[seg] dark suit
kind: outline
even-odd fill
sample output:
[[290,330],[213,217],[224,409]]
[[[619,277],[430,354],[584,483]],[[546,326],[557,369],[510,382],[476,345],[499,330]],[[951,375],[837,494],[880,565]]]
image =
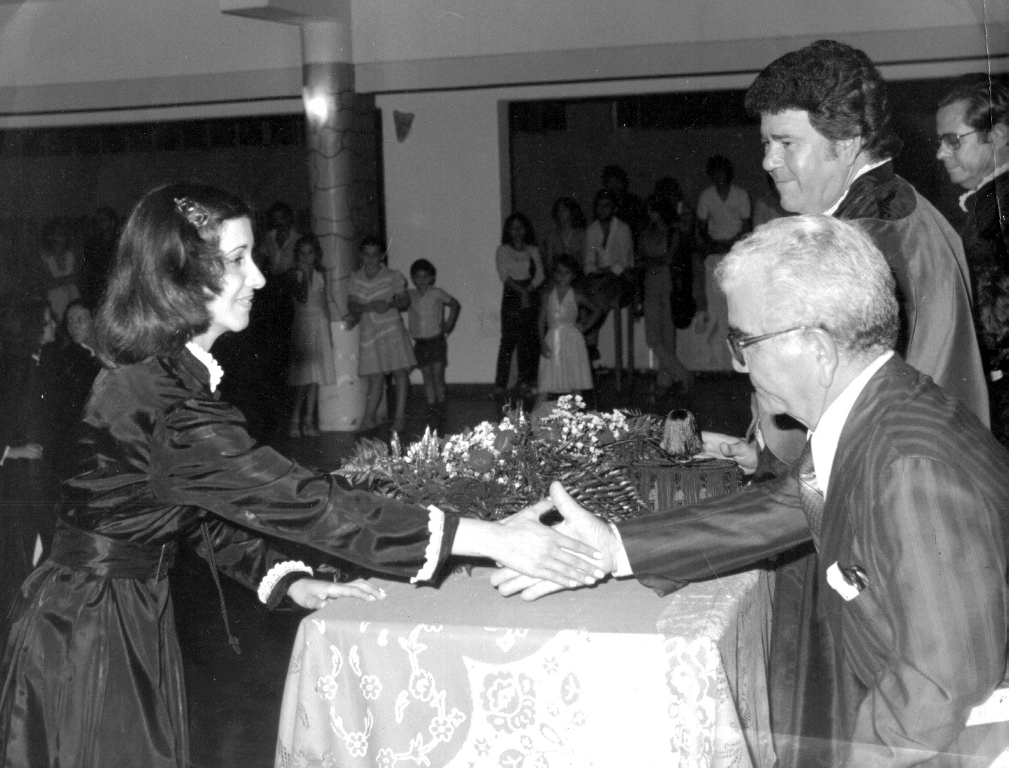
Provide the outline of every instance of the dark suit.
[[[1007,639],[1006,594],[1006,550],[1002,518],[1009,508],[1009,455],[964,405],[896,357],[876,373],[859,396],[843,428],[830,478],[821,533],[818,584],[834,648],[834,673],[839,683],[831,705],[839,720],[832,764],[901,766],[918,764],[939,753],[977,754],[979,737],[998,739],[996,727],[963,728],[970,710],[989,696],[1005,674]],[[795,467],[782,478],[693,509],[624,522],[618,526],[635,575],[647,585],[665,593],[687,582],[746,566],[811,538],[799,500]],[[836,562],[842,567],[859,566],[869,585],[848,603],[826,582],[826,567]],[[939,758],[937,765],[960,765],[954,758]]]

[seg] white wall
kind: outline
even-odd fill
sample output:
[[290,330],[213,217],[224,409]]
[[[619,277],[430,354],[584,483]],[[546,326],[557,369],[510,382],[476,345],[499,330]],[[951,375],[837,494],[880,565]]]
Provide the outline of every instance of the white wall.
[[[492,381],[497,350],[500,285],[494,266],[494,252],[500,238],[502,185],[498,140],[497,95],[485,92],[402,95],[377,99],[383,114],[386,210],[390,265],[408,275],[410,265],[416,258],[428,258],[438,268],[438,284],[461,301],[463,311],[456,330],[450,339],[447,380],[457,382]],[[395,137],[392,110],[416,113],[409,136],[401,144]]]

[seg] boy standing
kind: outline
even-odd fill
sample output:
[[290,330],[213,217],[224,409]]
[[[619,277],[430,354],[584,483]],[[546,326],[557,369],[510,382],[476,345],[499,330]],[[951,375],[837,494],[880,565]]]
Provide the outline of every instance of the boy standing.
[[[409,329],[414,341],[414,352],[418,366],[422,373],[429,415],[427,422],[433,429],[439,429],[443,420],[446,397],[445,370],[447,363],[447,337],[454,329],[461,307],[459,302],[442,289],[435,286],[436,269],[432,263],[425,259],[418,259],[411,265],[410,273],[415,289],[410,290]],[[445,307],[448,307],[448,318],[445,317]]]

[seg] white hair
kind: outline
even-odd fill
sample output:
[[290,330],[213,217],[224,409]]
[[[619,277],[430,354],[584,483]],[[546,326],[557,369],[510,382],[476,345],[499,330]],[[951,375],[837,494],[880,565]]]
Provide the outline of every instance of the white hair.
[[765,328],[751,331],[771,331],[801,325],[820,327],[829,332],[842,351],[855,354],[894,348],[899,330],[898,307],[895,296],[895,282],[888,264],[869,236],[856,224],[821,215],[802,215],[772,220],[735,245],[716,270],[716,278],[722,291],[727,294],[743,290],[763,290]]

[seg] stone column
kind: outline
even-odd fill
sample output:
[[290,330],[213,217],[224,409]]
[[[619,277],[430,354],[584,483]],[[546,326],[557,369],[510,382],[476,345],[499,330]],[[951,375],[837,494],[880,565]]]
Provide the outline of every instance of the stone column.
[[359,236],[352,213],[355,142],[359,137],[355,127],[356,99],[349,24],[337,22],[312,22],[302,25],[304,97],[306,113],[307,145],[312,202],[313,230],[322,247],[330,300],[329,304],[337,379],[335,384],[319,388],[319,424],[322,431],[354,431],[360,423],[364,409],[364,385],[358,378],[358,330],[348,330],[343,318],[347,315],[347,290],[349,278],[356,261],[356,243]]

